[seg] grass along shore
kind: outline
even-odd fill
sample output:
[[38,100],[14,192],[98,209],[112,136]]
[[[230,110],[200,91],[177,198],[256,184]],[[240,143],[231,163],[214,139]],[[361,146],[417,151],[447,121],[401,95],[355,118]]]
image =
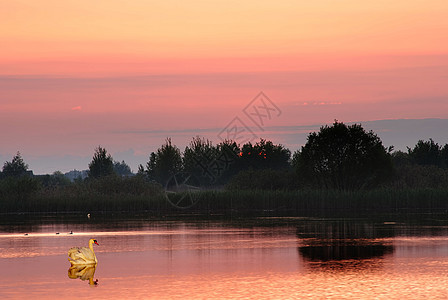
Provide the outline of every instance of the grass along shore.
[[59,190],[39,192],[24,198],[1,196],[0,201],[0,213],[56,213],[79,212],[147,212],[158,214],[180,213],[180,211],[196,213],[256,212],[289,212],[295,214],[308,211],[320,211],[324,212],[339,211],[349,211],[396,212],[404,210],[439,211],[448,210],[448,189],[401,189],[381,188],[383,189],[348,191],[304,189],[297,190],[203,190],[192,193],[186,193],[167,194],[162,190],[143,191],[139,194],[113,192],[106,194],[98,193],[72,192],[68,193],[67,190]]

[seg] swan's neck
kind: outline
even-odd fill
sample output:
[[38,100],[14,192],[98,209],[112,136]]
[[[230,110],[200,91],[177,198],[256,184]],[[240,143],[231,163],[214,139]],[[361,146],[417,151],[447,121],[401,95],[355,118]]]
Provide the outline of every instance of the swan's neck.
[[93,241],[89,241],[89,248],[94,254],[93,244],[94,242]]
[[94,259],[95,263],[97,263],[97,259],[93,248],[94,241],[93,240],[89,240],[89,248],[92,252]]

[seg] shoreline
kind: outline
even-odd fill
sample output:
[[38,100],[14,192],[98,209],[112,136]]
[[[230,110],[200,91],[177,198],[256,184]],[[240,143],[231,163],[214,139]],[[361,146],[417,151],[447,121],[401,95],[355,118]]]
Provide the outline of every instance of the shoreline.
[[[350,191],[316,190],[207,190],[191,193],[186,192],[173,194],[157,193],[137,195],[118,193],[88,195],[83,193],[79,194],[66,194],[62,192],[51,194],[41,194],[33,195],[26,199],[1,199],[0,215],[18,215],[23,214],[34,215],[57,214],[61,215],[94,213],[99,214],[147,214],[156,216],[167,215],[217,215],[241,214],[254,215],[268,215],[272,214],[289,215],[299,215],[305,213],[334,214],[345,213],[355,215],[359,213],[413,213],[448,212],[448,189],[410,189],[402,190],[387,188],[382,189]],[[184,200],[188,205],[182,206]]]

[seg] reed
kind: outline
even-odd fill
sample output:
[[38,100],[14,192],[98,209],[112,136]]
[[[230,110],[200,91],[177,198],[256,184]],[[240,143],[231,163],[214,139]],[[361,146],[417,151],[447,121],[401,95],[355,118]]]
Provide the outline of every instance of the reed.
[[298,213],[311,210],[326,211],[328,212],[342,210],[349,211],[396,211],[409,209],[410,210],[448,210],[448,189],[427,189],[399,190],[382,188],[374,190],[360,191],[317,190],[315,189],[293,190],[235,190],[205,191],[197,194],[198,199],[198,203],[195,209],[201,211],[218,211],[222,210],[239,211],[288,211]]
[[[183,211],[190,213],[241,212],[290,212],[296,214],[309,211],[318,211],[330,213],[337,211],[346,211],[355,213],[359,211],[384,212],[395,212],[403,210],[433,211],[448,210],[448,189],[404,189],[382,188],[381,189],[349,191],[311,189],[291,190],[234,190],[223,189],[217,190],[203,190],[190,195],[197,202],[194,206]],[[3,195],[0,199],[0,213],[39,213],[52,212],[57,213],[74,212],[152,212],[156,214],[177,213],[183,210],[170,205],[163,190],[159,187],[149,185],[134,192],[128,190],[124,192],[120,190],[106,191],[85,183],[85,185],[71,185],[66,187],[53,189],[42,189],[26,198],[19,199],[13,196]]]

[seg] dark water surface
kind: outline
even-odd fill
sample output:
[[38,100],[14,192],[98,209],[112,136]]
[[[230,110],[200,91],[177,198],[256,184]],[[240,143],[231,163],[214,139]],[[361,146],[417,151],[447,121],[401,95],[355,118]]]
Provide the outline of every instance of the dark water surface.
[[[372,218],[323,218],[309,217],[281,218],[273,217],[212,220],[192,219],[183,220],[153,219],[146,217],[55,217],[1,217],[0,226],[0,299],[187,299],[230,299],[239,298],[262,299],[332,298],[377,299],[448,299],[448,224],[446,215],[417,215],[405,219],[389,216]],[[67,258],[67,250],[74,246],[87,246],[89,238],[96,238],[101,246],[95,246],[98,263],[96,267],[71,268]]]

